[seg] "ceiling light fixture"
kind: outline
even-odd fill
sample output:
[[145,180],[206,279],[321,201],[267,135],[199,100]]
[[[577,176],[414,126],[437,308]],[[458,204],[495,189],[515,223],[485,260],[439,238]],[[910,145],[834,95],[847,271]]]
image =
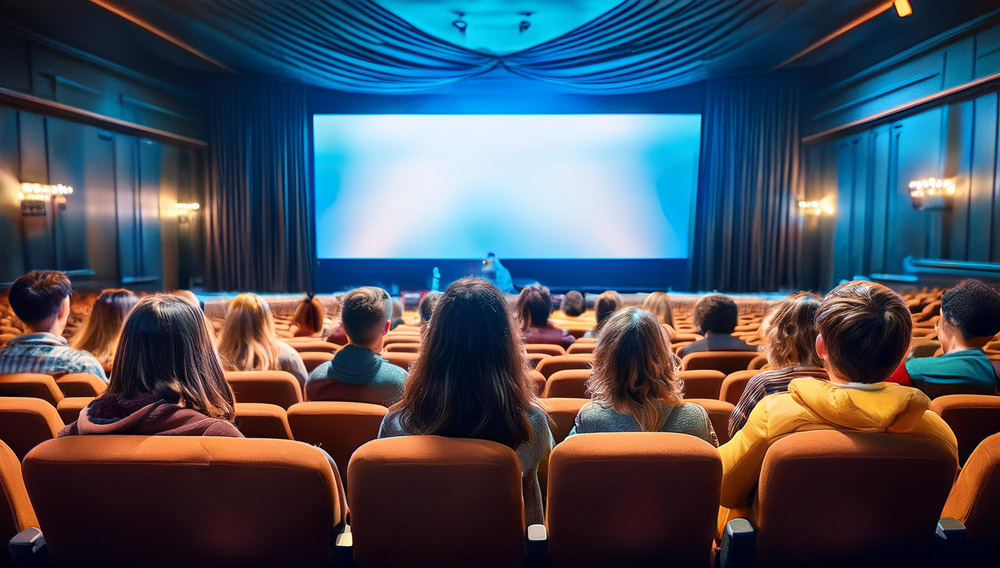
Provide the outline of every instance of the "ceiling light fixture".
[[894,0],[894,6],[899,17],[907,17],[913,13],[912,7],[909,0]]

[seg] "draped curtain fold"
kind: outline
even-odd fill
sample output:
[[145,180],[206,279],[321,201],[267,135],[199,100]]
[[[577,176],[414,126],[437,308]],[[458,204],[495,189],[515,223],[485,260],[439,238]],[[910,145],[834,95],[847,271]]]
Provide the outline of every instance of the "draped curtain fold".
[[313,257],[313,219],[308,168],[309,132],[306,87],[255,79],[228,77],[216,80],[209,88],[209,141],[207,154],[208,182],[206,197],[205,254],[209,287],[218,290],[301,291],[310,289]]
[[796,277],[801,219],[796,205],[803,192],[799,139],[800,80],[795,72],[785,72],[756,77],[742,77],[710,80],[706,84],[692,273],[693,289],[744,292],[773,291],[794,286]]

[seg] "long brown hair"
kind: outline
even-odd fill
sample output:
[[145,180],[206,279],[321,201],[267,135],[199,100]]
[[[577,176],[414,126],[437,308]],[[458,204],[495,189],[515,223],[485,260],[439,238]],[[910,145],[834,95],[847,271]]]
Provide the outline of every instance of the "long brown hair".
[[452,283],[439,299],[425,333],[420,352],[405,383],[403,399],[392,408],[401,412],[400,420],[404,429],[415,433],[490,440],[515,448],[533,436],[528,411],[535,402],[521,341],[506,305],[504,296],[496,286],[481,278],[467,277]]
[[765,351],[769,362],[775,369],[795,366],[822,367],[823,365],[815,349],[816,337],[815,317],[821,301],[819,296],[806,292],[797,292],[777,304],[765,319],[762,327],[765,340]]
[[168,295],[155,295],[140,300],[124,323],[109,383],[105,396],[121,396],[128,399],[133,399],[145,394],[154,394],[163,399],[200,412],[210,417],[232,421],[235,416],[233,393],[225,378],[212,344],[204,319],[199,310],[183,299]]
[[663,324],[675,327],[673,314],[672,303],[668,294],[662,291],[654,291],[647,296],[642,305],[642,309],[652,314]]
[[88,351],[106,368],[110,367],[113,360],[123,322],[139,300],[137,295],[128,289],[105,289],[97,298],[92,307],[85,326],[73,340],[72,347],[76,349]]
[[516,311],[518,315],[521,329],[526,330],[532,327],[546,327],[552,310],[551,295],[549,289],[538,284],[527,286],[521,290],[516,303]]
[[598,336],[594,356],[593,372],[587,384],[594,401],[634,417],[644,431],[657,431],[663,419],[661,403],[676,405],[680,403],[683,395],[683,383],[677,376],[679,361],[669,348],[669,340],[664,329],[652,314],[634,307],[630,307],[615,312],[605,322]]
[[299,336],[309,336],[314,335],[322,331],[324,320],[326,316],[326,310],[322,303],[311,293],[297,305],[292,318],[292,324],[297,325],[300,332],[295,335]]
[[232,371],[278,370],[279,349],[275,337],[275,327],[272,313],[266,301],[251,293],[244,293],[235,297],[230,304],[228,312],[225,318],[218,350],[223,369]]
[[601,294],[597,299],[594,307],[596,323],[594,330],[599,332],[607,319],[615,312],[623,306],[623,300],[617,292],[609,290]]

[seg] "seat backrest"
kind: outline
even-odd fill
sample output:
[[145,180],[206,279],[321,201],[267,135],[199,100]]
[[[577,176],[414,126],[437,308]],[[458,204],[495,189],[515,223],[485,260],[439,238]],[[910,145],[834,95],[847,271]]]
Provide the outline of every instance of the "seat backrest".
[[543,343],[529,343],[524,345],[526,351],[530,354],[536,353],[553,355],[554,356],[566,354],[566,350],[560,345]]
[[398,334],[386,335],[383,340],[383,346],[386,346],[398,344],[413,344],[420,345],[422,341],[422,336],[419,334],[408,334]]
[[932,400],[928,408],[940,415],[953,431],[958,441],[959,462],[963,464],[976,447],[985,439],[991,435],[1000,432],[1000,396],[990,395],[967,395],[955,394],[942,396]]
[[384,351],[388,352],[411,353],[419,353],[421,347],[421,343],[411,342],[398,342],[384,346]]
[[571,437],[555,447],[549,459],[547,522],[552,566],[644,566],[665,565],[709,567],[713,552],[713,539],[720,497],[722,466],[718,451],[708,443],[693,436],[670,433],[599,433]]
[[324,363],[331,361],[336,353],[321,351],[299,352],[307,372],[310,373]]
[[711,398],[718,399],[720,393],[721,387],[726,375],[718,370],[704,369],[702,370],[682,370],[677,373],[678,377],[684,381],[684,398]]
[[716,399],[691,399],[685,398],[682,402],[697,404],[703,407],[707,412],[720,445],[729,441],[728,428],[729,420],[736,405]]
[[47,402],[41,399],[33,397],[0,397],[0,439],[10,447],[18,458],[22,459],[35,446],[58,435],[64,424],[55,408]]
[[546,384],[546,380],[544,375],[533,369],[529,371],[529,377],[533,386],[534,386],[536,396],[541,397],[543,393]]
[[682,369],[687,370],[696,370],[707,369],[720,371],[725,375],[742,370],[747,370],[750,362],[761,354],[751,351],[703,351],[686,354],[682,359]]
[[751,360],[747,368],[749,370],[760,370],[764,368],[768,363],[768,359],[766,355],[759,355]]
[[364,445],[355,452],[349,466],[350,483],[348,497],[350,502],[355,564],[359,566],[444,566],[515,567],[524,565],[524,540],[521,469],[516,454],[508,447],[490,441],[429,436],[409,436],[375,440]]
[[78,419],[81,412],[95,397],[66,397],[61,400],[56,408],[58,413],[64,424],[70,424]]
[[967,528],[967,540],[977,549],[980,557],[984,559],[989,558],[995,561],[1000,555],[1000,474],[1000,432],[990,436],[981,442],[968,459],[948,497],[942,516],[955,518],[963,522]]
[[564,355],[548,357],[539,362],[536,369],[548,379],[556,372],[569,369],[590,369],[593,362],[593,354],[582,354],[580,355]]
[[762,371],[751,369],[750,370],[738,371],[731,373],[725,378],[720,387],[719,399],[735,405],[741,397],[750,379]]
[[355,451],[364,444],[377,438],[379,427],[388,410],[382,405],[348,402],[318,401],[300,403],[288,408],[288,422],[294,439],[317,446],[325,450],[344,472],[342,477],[346,487],[349,483],[347,465]]
[[[0,539],[7,543],[20,531],[30,527],[38,528],[38,522],[27,494],[21,472],[21,464],[18,458],[6,443],[0,442]],[[0,555],[0,566],[13,566],[13,562],[9,554],[5,552]]]
[[416,361],[420,353],[392,352],[382,351],[381,356],[384,360],[405,370],[408,370],[411,364]]
[[590,368],[582,368],[580,369],[567,369],[558,371],[549,376],[545,383],[545,387],[542,394],[542,398],[576,398],[589,399],[590,395],[587,389],[586,383],[592,374]]
[[793,565],[810,558],[809,563],[822,562],[827,565],[905,565],[927,557],[941,511],[957,472],[957,462],[951,449],[939,441],[900,434],[829,431],[808,431],[791,434],[771,444],[763,461],[757,495],[756,513],[758,530],[756,545],[758,565]]
[[319,379],[306,381],[306,392],[305,401],[335,401],[354,402],[384,405],[396,401],[387,401],[387,389],[367,385],[353,384],[334,379]]
[[64,396],[56,384],[53,377],[45,374],[33,373],[15,373],[13,374],[0,374],[0,396],[32,397],[44,400],[54,407]]
[[72,436],[49,441],[37,447],[23,460],[24,481],[44,533],[52,565],[132,566],[231,565],[328,565],[332,532],[346,523],[346,509],[336,467],[321,450],[290,440],[248,439],[202,436]]
[[257,403],[235,403],[236,418],[235,424],[243,435],[248,438],[256,438],[293,439],[284,408],[273,404]]
[[245,402],[274,404],[286,409],[292,405],[302,401],[302,392],[299,381],[290,373],[283,371],[237,371],[225,373],[225,378],[233,389],[236,402]]
[[592,354],[596,348],[596,343],[588,342],[589,343],[584,343],[577,341],[572,344],[566,350],[567,354]]
[[541,406],[546,412],[550,420],[551,431],[553,436],[554,441],[557,445],[564,440],[575,425],[575,419],[580,410],[586,403],[591,401],[586,398],[546,398],[540,401]]
[[73,373],[64,375],[56,380],[57,386],[65,397],[96,397],[104,393],[107,387],[107,383],[95,375],[87,373]]
[[299,353],[315,352],[334,353],[339,350],[341,346],[328,342],[318,338],[289,338],[284,341],[294,348]]

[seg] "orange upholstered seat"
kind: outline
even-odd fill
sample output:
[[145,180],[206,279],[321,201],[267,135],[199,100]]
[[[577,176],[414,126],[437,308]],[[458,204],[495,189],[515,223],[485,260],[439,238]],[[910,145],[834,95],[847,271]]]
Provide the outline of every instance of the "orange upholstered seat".
[[1000,396],[990,395],[956,395],[939,396],[931,401],[929,408],[941,416],[953,431],[958,441],[959,460],[962,464],[983,439],[1000,432]]
[[409,333],[403,334],[394,333],[390,335],[388,333],[383,340],[383,346],[386,347],[399,344],[420,345],[422,341],[422,336],[418,334],[413,334]]
[[542,396],[543,392],[545,388],[546,382],[545,376],[535,370],[529,370],[529,377],[531,382],[534,387],[536,396]]
[[310,351],[306,352],[299,352],[307,372],[310,373],[324,363],[332,360],[335,354],[334,352],[318,351]]
[[711,423],[715,431],[720,445],[729,441],[728,428],[729,419],[735,407],[733,404],[716,399],[702,398],[698,398],[690,399],[686,398],[681,402],[697,404],[703,407],[707,412]]
[[546,398],[540,402],[542,407],[546,412],[550,420],[550,425],[553,438],[555,443],[558,444],[564,440],[575,425],[575,418],[583,406],[591,400],[585,398]]
[[573,436],[555,447],[549,461],[547,522],[552,566],[711,566],[714,530],[719,505],[722,468],[718,451],[708,443],[693,436],[669,433],[602,433]]
[[0,374],[0,396],[31,397],[42,399],[54,407],[64,396],[51,375],[33,373],[16,373],[14,374]]
[[[5,543],[21,531],[30,527],[38,527],[38,522],[27,494],[21,472],[21,464],[14,452],[4,443],[0,442],[0,494],[0,538]],[[0,555],[0,566],[14,566],[11,556],[6,551]]]
[[52,565],[142,566],[329,566],[332,537],[346,525],[346,507],[336,467],[324,453],[311,446],[288,440],[246,439],[200,436],[73,436],[45,442],[24,458],[23,477],[43,531]]
[[552,355],[554,356],[565,355],[566,351],[561,345],[538,343],[529,343],[524,346],[526,351],[530,354],[538,353]]
[[590,395],[586,386],[586,381],[590,379],[591,371],[588,367],[581,369],[567,369],[558,371],[554,373],[546,380],[544,389],[542,394],[542,398],[578,398],[589,399]]
[[409,353],[419,353],[422,344],[418,342],[397,342],[384,346],[384,351],[388,352]]
[[568,355],[554,356],[546,358],[537,365],[536,370],[548,379],[556,372],[569,369],[590,369],[593,362],[593,354],[584,354],[582,355]]
[[74,373],[65,375],[55,380],[56,384],[65,397],[95,397],[103,394],[107,387],[107,383],[95,375],[87,373]]
[[745,390],[750,379],[762,371],[756,370],[745,370],[731,373],[725,378],[720,388],[719,399],[736,405]]
[[585,343],[578,341],[576,341],[567,348],[566,353],[569,354],[592,354],[596,348],[596,343],[590,342]]
[[47,440],[54,438],[63,427],[63,422],[55,408],[47,402],[39,398],[29,397],[0,397],[0,439],[10,447],[20,460],[34,447]]
[[428,436],[408,436],[371,441],[357,450],[349,465],[351,516],[355,565],[360,566],[400,566],[417,567],[448,566],[515,567],[525,564],[521,469],[516,454],[508,447],[489,441]]
[[948,497],[942,516],[955,518],[963,522],[967,529],[967,542],[970,548],[968,558],[964,558],[964,565],[985,565],[990,562],[996,563],[1000,555],[1000,432],[990,436],[981,442],[969,457]]
[[768,360],[766,355],[759,355],[751,360],[747,368],[749,370],[761,370],[768,364]]
[[725,375],[742,370],[747,370],[749,365],[760,353],[749,351],[704,351],[686,354],[682,360],[682,369],[687,370],[717,370]]
[[306,383],[306,394],[305,399],[309,401],[342,401],[386,405],[386,391],[369,385],[352,384],[333,379],[323,379],[321,380],[311,380]]
[[684,381],[684,398],[707,398],[718,399],[721,387],[726,375],[716,370],[704,369],[702,370],[683,370],[678,373],[678,378]]
[[70,424],[78,419],[81,412],[95,397],[66,397],[60,401],[56,408],[59,415],[65,424]]
[[248,438],[293,439],[287,418],[285,409],[277,405],[261,403],[235,403],[236,417],[235,424],[243,435]]
[[317,446],[325,450],[334,460],[343,472],[343,479],[346,486],[348,482],[348,464],[353,453],[362,445],[377,438],[380,425],[387,411],[385,407],[380,405],[352,402],[319,401],[298,403],[288,409],[288,421],[294,439]]
[[295,403],[302,402],[302,392],[299,381],[290,373],[283,371],[243,371],[239,372],[225,372],[225,378],[232,388],[237,402],[246,402],[274,404],[286,409]]
[[418,357],[419,353],[391,352],[383,351],[381,354],[382,358],[392,364],[400,367],[405,370],[408,370],[410,366]]
[[341,346],[316,338],[289,338],[284,340],[287,343],[300,353],[317,352],[330,353],[334,353],[341,348]]

